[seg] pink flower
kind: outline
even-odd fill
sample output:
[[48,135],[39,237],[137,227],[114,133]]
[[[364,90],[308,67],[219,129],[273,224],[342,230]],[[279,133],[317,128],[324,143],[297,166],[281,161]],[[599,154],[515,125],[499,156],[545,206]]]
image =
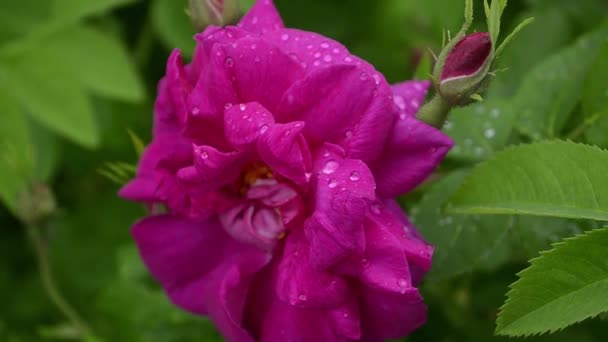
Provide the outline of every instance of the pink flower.
[[441,79],[442,82],[448,81],[455,78],[472,77],[483,69],[489,61],[491,63],[492,51],[492,43],[489,32],[478,32],[466,36],[461,39],[448,54],[442,74]]
[[425,322],[426,308],[416,286],[431,265],[432,247],[423,241],[393,198],[414,188],[433,171],[452,145],[452,141],[437,130],[414,118],[430,83],[408,82],[391,87],[371,65],[349,53],[342,45],[321,35],[285,28],[271,0],[259,1],[236,27],[211,27],[195,37],[198,43],[193,62],[185,67],[177,50],[169,58],[166,77],[160,83],[155,115],[154,138],[140,162],[137,177],[121,190],[122,197],[165,207],[168,213],[146,217],[134,226],[133,233],[144,261],[175,304],[194,313],[208,315],[229,341],[378,341],[405,336]]

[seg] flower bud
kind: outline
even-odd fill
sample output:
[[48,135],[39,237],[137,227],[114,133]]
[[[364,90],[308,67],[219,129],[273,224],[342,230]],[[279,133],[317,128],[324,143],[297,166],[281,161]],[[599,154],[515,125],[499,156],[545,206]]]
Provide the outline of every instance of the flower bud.
[[490,69],[494,58],[492,42],[489,33],[485,32],[481,32],[468,35],[459,40],[449,52],[443,64],[443,68],[440,72],[440,79],[438,87],[438,91],[446,101],[454,106],[461,106],[469,104],[473,101],[472,96],[481,93],[487,86]]
[[221,26],[232,23],[237,19],[240,14],[240,10],[238,4],[238,0],[189,0],[189,13],[192,19],[194,25],[197,30],[202,31],[209,25],[214,25]]

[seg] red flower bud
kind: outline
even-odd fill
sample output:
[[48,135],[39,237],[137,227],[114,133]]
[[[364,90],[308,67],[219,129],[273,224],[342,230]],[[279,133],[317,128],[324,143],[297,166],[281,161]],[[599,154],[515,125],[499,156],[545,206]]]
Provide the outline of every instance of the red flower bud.
[[478,32],[463,37],[454,47],[447,57],[441,77],[441,82],[454,78],[473,76],[483,69],[491,55],[492,51],[492,44],[490,34],[486,32]]

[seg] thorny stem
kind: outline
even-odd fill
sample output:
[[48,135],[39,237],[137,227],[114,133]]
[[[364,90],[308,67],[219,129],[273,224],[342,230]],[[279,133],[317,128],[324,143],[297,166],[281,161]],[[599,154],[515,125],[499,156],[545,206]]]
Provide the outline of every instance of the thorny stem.
[[57,308],[80,332],[82,337],[91,336],[89,327],[76,311],[67,301],[63,296],[56,285],[52,275],[50,262],[48,245],[41,233],[40,227],[33,225],[29,225],[26,230],[35,250],[39,266],[39,271],[44,288],[50,299]]

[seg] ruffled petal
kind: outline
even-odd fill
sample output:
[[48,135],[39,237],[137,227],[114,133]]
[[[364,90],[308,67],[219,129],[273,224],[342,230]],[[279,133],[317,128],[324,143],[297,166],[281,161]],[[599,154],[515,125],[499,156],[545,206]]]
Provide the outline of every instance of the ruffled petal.
[[239,177],[246,159],[242,153],[238,152],[222,152],[210,146],[197,146],[193,146],[194,165],[180,169],[177,174],[179,179],[186,182],[193,183],[199,183],[202,187],[199,191],[210,191],[234,181]]
[[253,37],[245,37],[223,47],[224,60],[222,66],[228,73],[233,86],[239,96],[239,103],[258,102],[273,113],[276,111],[282,96],[293,83],[303,77],[304,71],[301,65],[276,46],[264,39]]
[[383,341],[400,338],[408,335],[426,322],[426,307],[417,289],[411,288],[404,292],[393,292],[363,287],[361,290],[362,296],[361,305],[362,341]]
[[374,190],[375,184],[372,174],[363,162],[344,158],[344,152],[340,147],[333,145],[325,145],[315,162],[314,170],[317,175],[315,192],[316,200],[314,212],[304,225],[304,230],[310,243],[311,262],[317,267],[324,268],[331,266],[349,255],[363,252],[365,244],[365,236],[363,228],[363,222],[370,203],[376,198]]
[[352,295],[345,280],[328,272],[319,271],[310,263],[309,254],[309,247],[301,232],[292,232],[287,238],[285,245],[284,254],[278,268],[277,289],[278,297],[291,305],[300,307],[320,309],[332,309],[341,306],[349,295]]
[[277,173],[299,185],[307,184],[310,180],[311,160],[311,154],[306,140],[301,133],[305,126],[303,122],[293,122],[286,124],[277,124],[269,126],[259,132],[262,133],[257,145],[259,155],[266,164]]
[[430,81],[406,81],[392,86],[393,96],[394,102],[398,109],[401,117],[406,116],[415,116],[423,103],[431,83]]
[[270,262],[270,256],[253,247],[241,244],[228,237],[216,220],[200,221],[192,221],[175,216],[164,215],[146,218],[136,224],[133,228],[132,232],[144,261],[153,275],[161,284],[175,304],[189,311],[200,314],[209,314],[218,328],[229,340],[242,341],[254,341],[242,326],[244,303],[253,275]]
[[274,4],[273,0],[258,0],[237,25],[245,30],[256,33],[266,33],[270,31],[277,30],[284,27],[283,22]]
[[420,121],[412,116],[404,116],[396,122],[392,134],[384,148],[383,155],[373,164],[372,169],[378,182],[378,192],[379,196],[388,198],[397,196],[413,189],[428,177],[440,163],[453,145],[453,141],[439,130]]
[[274,119],[271,113],[265,108],[257,102],[242,104],[232,106],[226,109],[224,116],[225,126],[225,135],[230,144],[235,148],[241,150],[245,150],[257,141],[258,137],[272,125],[274,124]]

